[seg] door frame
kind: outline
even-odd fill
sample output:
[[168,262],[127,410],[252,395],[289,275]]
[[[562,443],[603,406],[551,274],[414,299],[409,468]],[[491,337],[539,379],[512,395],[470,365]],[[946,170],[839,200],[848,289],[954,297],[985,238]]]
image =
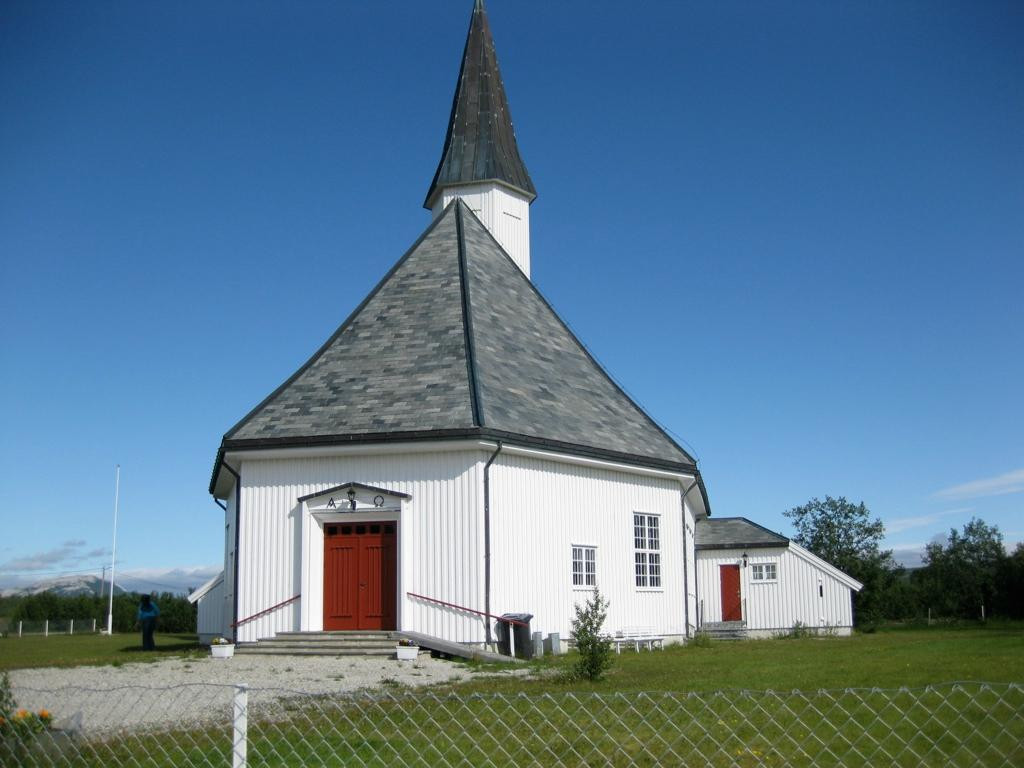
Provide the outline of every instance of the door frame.
[[349,512],[312,512],[304,501],[298,516],[301,532],[296,541],[297,556],[295,565],[301,584],[299,631],[323,631],[324,604],[324,526],[328,524],[388,522],[396,522],[395,626],[397,631],[403,628],[404,583],[403,532],[401,503]]
[[[731,563],[719,564],[719,583],[721,618],[721,622],[730,621],[744,621],[743,602],[742,571],[739,564]],[[739,619],[730,619],[726,618],[725,603],[725,578],[724,576],[726,569],[735,569],[736,574],[737,596],[737,600]]]

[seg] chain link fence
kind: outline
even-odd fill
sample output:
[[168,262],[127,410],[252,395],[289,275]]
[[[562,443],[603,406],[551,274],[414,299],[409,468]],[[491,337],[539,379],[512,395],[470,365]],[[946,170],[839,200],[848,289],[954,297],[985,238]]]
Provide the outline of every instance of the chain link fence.
[[952,683],[921,688],[691,693],[550,693],[541,695],[404,692],[317,695],[283,689],[248,689],[244,686],[182,685],[165,688],[130,687],[105,690],[66,688],[48,690],[18,689],[18,700],[28,719],[44,707],[54,714],[49,729],[7,728],[0,743],[0,766],[184,766],[191,768],[210,766],[640,766],[671,765],[752,766],[1024,766],[1024,686],[1012,684]]

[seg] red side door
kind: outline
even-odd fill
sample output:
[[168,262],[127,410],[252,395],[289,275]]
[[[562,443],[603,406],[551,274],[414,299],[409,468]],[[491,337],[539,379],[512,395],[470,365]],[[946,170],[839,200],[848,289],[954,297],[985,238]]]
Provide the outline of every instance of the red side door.
[[324,551],[324,630],[393,630],[396,624],[396,585],[397,555],[395,522],[330,524],[325,526]]
[[720,565],[722,616],[722,621],[742,621],[742,608],[739,565]]

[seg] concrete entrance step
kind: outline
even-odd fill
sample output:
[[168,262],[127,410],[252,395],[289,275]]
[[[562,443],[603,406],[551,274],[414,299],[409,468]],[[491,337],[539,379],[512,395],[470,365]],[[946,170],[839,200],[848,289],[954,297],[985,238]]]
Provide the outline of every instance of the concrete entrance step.
[[256,643],[248,645],[243,644],[236,647],[236,654],[251,655],[309,656],[352,657],[365,657],[370,656],[389,657],[394,655],[394,646],[365,648],[352,648],[325,646],[317,646],[263,645]]
[[744,640],[748,638],[746,625],[746,621],[727,621],[725,622],[707,622],[701,628],[701,632],[716,640]]
[[400,637],[398,633],[390,631],[337,631],[303,632],[290,631],[278,633],[275,637],[262,639],[254,643],[243,643],[237,647],[236,652],[245,654],[264,655],[329,656],[388,656],[394,654],[394,649]]
[[413,639],[421,649],[443,657],[473,659],[495,662],[519,661],[489,651],[415,632],[387,631],[347,631],[301,632],[290,631],[278,633],[275,637],[263,639],[253,643],[241,643],[236,646],[236,653],[257,655],[328,656],[395,656],[395,647],[401,638]]
[[393,650],[396,645],[396,641],[377,642],[373,641],[335,642],[304,642],[300,640],[290,640],[286,641],[273,639],[271,640],[264,640],[251,644],[244,644],[240,647],[287,648],[315,650],[351,650],[355,651],[362,650],[388,649]]
[[277,633],[272,640],[299,640],[311,642],[329,642],[369,640],[395,642],[401,637],[400,633],[392,631],[327,631],[311,632],[290,631]]

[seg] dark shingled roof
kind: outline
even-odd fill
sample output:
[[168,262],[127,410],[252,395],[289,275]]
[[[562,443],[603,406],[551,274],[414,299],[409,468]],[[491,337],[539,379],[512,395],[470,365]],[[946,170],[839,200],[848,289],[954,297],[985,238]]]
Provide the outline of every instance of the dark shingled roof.
[[695,529],[695,546],[698,550],[707,549],[758,548],[788,546],[790,539],[771,531],[743,517],[704,519],[697,521]]
[[299,370],[225,435],[221,451],[249,448],[450,437],[484,437],[655,467],[694,471],[694,461],[610,379],[468,207],[460,200],[454,201],[317,353]]
[[500,181],[524,192],[531,200],[536,197],[536,192],[527,170],[520,156],[488,21],[482,2],[477,0],[472,16],[441,159],[425,199],[424,207],[431,208],[435,192],[442,187],[489,180]]

